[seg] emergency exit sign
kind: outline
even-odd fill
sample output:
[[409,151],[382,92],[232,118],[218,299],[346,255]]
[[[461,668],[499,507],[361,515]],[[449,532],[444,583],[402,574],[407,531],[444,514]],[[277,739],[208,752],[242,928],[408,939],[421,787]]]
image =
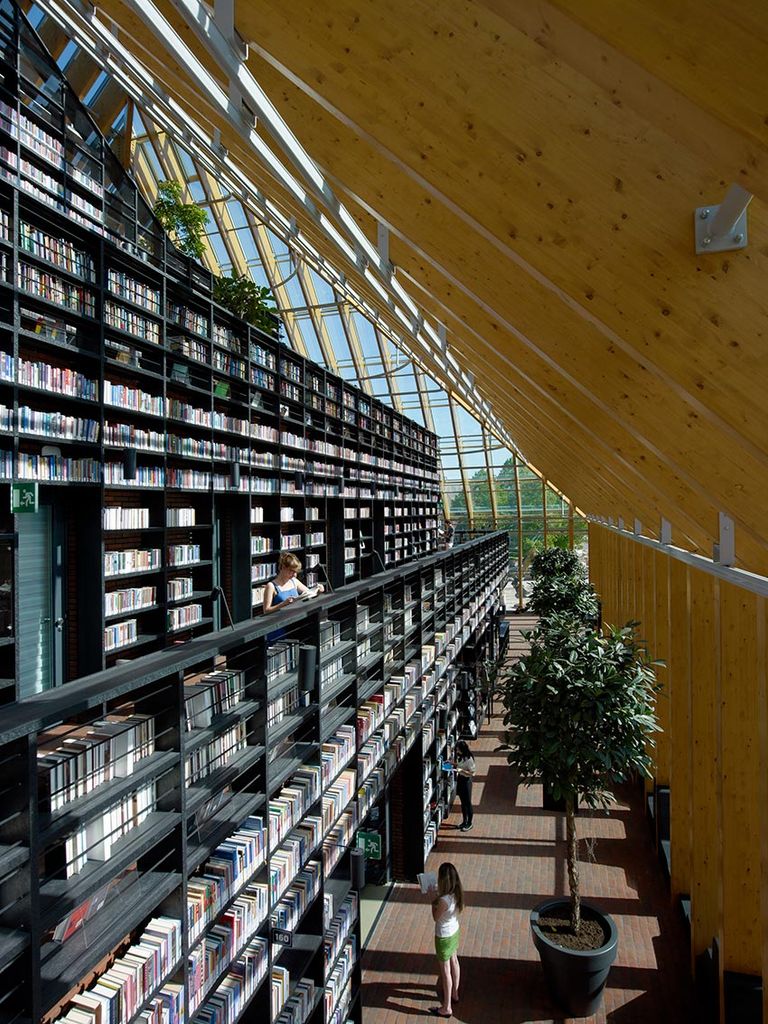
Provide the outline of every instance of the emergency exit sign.
[[38,512],[38,484],[35,480],[28,482],[14,482],[11,487],[11,512],[15,514],[34,513]]

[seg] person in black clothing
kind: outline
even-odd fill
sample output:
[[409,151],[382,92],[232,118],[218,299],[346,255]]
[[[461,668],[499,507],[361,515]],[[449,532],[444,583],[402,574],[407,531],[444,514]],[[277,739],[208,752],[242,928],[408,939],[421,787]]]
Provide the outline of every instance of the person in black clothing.
[[458,830],[467,831],[472,830],[473,824],[472,791],[472,781],[477,769],[476,764],[469,747],[465,741],[458,741],[456,749],[457,791],[461,804],[463,821]]
[[446,518],[442,537],[445,548],[449,549],[452,548],[454,543],[455,527],[454,523],[450,520]]

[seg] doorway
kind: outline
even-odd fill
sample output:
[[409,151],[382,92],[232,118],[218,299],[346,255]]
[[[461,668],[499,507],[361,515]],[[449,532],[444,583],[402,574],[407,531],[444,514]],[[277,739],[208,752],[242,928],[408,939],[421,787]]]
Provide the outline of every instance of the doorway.
[[26,698],[60,685],[63,681],[64,651],[64,544],[50,504],[40,504],[36,513],[16,515],[18,550],[16,570],[18,609],[16,632],[18,679],[18,698]]

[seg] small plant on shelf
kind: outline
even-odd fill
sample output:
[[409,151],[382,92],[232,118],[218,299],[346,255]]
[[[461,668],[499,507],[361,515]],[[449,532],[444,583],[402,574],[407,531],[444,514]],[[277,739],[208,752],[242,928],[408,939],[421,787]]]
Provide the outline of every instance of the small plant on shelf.
[[159,185],[157,198],[153,210],[154,214],[164,229],[171,234],[178,249],[186,255],[199,260],[205,254],[205,228],[209,219],[208,213],[195,203],[183,203],[183,186],[179,181],[169,180]]
[[276,310],[273,304],[273,296],[268,288],[257,285],[248,275],[232,273],[230,275],[214,278],[213,295],[215,301],[240,318],[265,331],[274,335],[277,329]]

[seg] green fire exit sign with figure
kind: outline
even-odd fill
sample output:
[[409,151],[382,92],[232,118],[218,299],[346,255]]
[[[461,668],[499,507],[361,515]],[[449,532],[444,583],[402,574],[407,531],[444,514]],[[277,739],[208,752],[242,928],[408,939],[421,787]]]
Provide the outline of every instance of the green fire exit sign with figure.
[[38,483],[35,481],[27,482],[14,482],[11,487],[11,512],[15,514],[34,513],[38,512]]

